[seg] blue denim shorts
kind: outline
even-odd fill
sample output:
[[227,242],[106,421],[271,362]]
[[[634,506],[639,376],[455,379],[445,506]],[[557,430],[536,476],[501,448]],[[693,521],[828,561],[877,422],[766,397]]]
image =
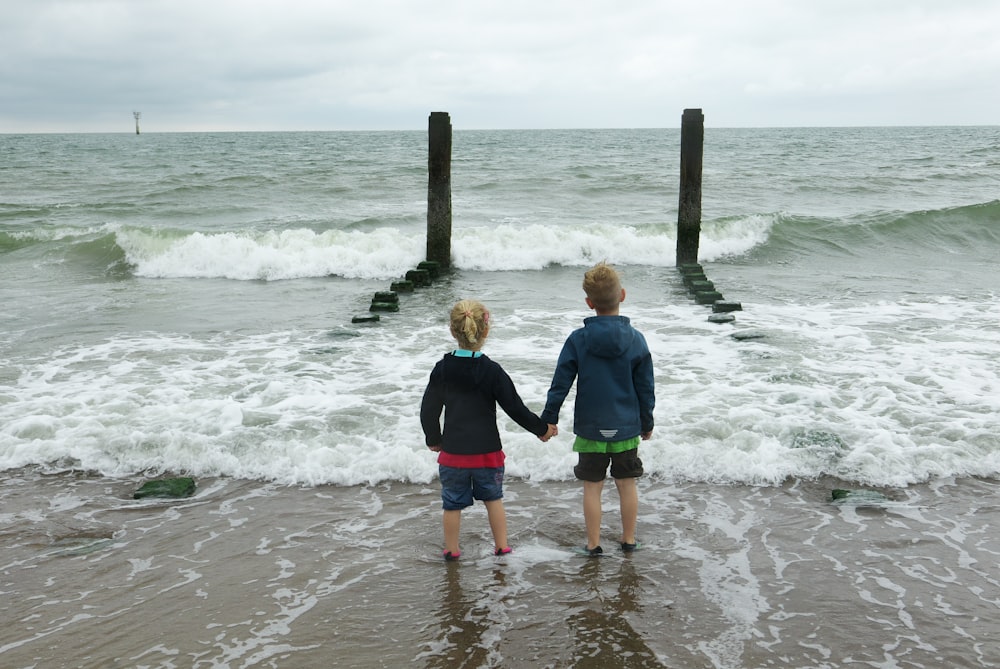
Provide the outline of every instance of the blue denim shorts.
[[460,510],[473,505],[474,499],[488,502],[503,498],[503,487],[504,467],[494,468],[458,468],[439,465],[439,475],[442,487],[442,501],[444,510]]

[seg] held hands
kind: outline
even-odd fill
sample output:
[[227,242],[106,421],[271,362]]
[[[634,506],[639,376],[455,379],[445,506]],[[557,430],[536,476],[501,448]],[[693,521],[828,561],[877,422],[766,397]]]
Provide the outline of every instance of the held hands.
[[653,433],[651,429],[650,431],[641,433],[641,439],[644,440],[649,440],[651,437]]
[[[537,436],[541,442],[546,442],[554,436],[558,435],[558,426],[554,424],[548,424],[547,431],[542,435]],[[435,445],[428,445],[428,449],[434,452],[441,452],[442,447],[439,443]]]
[[554,424],[548,424],[548,428],[545,434],[539,436],[539,441],[546,442],[554,436],[558,435],[558,426]]

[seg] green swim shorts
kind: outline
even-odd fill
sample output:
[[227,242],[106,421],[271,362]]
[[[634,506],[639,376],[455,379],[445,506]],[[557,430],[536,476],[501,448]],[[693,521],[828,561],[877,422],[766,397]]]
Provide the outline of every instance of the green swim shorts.
[[639,435],[628,440],[606,442],[591,440],[577,436],[574,442],[573,451],[580,453],[619,453],[638,448],[640,441]]

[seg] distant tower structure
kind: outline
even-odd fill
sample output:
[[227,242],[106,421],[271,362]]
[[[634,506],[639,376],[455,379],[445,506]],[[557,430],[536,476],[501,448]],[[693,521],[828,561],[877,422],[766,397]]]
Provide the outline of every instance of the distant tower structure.
[[140,134],[140,130],[139,121],[143,112],[137,111],[133,111],[133,115],[135,119],[136,127],[135,125],[136,135]]

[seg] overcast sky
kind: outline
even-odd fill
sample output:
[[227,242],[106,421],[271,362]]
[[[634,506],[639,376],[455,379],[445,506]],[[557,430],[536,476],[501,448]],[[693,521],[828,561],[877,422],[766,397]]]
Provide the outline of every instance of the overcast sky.
[[338,0],[5,0],[0,5],[0,132],[134,132],[133,111],[142,111],[142,131],[425,129],[430,111],[449,111],[455,129],[484,128],[678,127],[684,108],[703,108],[707,126],[1000,125],[1000,1],[992,0]]

